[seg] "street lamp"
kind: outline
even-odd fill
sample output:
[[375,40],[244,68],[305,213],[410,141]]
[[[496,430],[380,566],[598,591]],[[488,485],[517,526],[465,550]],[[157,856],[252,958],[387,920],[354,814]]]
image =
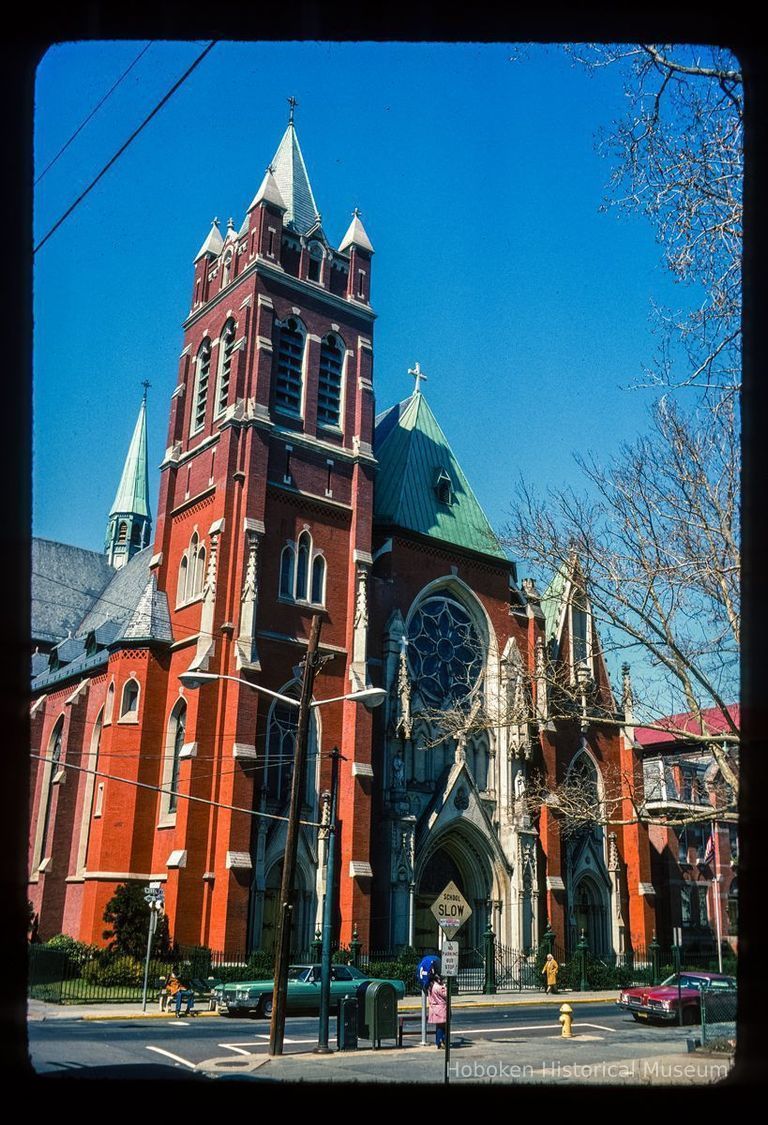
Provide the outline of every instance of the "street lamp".
[[[248,687],[258,692],[269,696],[293,708],[299,708],[301,702],[296,698],[287,696],[237,676],[205,672],[181,672],[178,678],[183,685],[189,689],[194,690],[205,684],[221,680],[228,680]],[[314,708],[330,703],[345,701],[361,702],[367,709],[372,709],[380,705],[388,694],[384,688],[368,687],[346,695],[324,699],[310,701],[309,707]]]
[[272,1014],[270,1028],[269,1055],[282,1055],[284,1033],[291,932],[300,809],[305,780],[307,747],[311,709],[328,703],[346,701],[358,702],[370,709],[381,704],[387,695],[385,689],[369,687],[346,695],[324,700],[312,701],[314,679],[321,663],[318,651],[322,618],[315,613],[312,619],[299,700],[278,693],[240,677],[206,672],[182,672],[178,679],[191,690],[218,680],[230,680],[276,699],[298,711],[293,773],[282,877],[277,939]]

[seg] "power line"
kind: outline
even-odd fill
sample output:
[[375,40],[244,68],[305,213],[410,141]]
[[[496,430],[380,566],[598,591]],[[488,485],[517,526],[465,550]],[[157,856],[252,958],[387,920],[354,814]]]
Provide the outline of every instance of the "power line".
[[[59,767],[64,770],[71,769],[98,777],[161,793],[172,795],[180,798],[214,807],[279,821],[288,821],[288,817],[228,804],[186,794],[169,788],[140,782],[114,775],[107,774],[97,770],[62,762]],[[322,822],[300,821],[304,826],[322,828]],[[50,760],[33,753],[31,757],[50,764]]]
[[136,65],[152,44],[150,41],[117,80],[97,104],[91,112],[78,127],[43,170],[34,182],[35,187],[59,159],[85,126],[89,122]]
[[139,134],[166,103],[211,50],[217,41],[213,39],[188,69],[166,94],[97,175],[34,248],[33,255],[38,251],[76,208]]

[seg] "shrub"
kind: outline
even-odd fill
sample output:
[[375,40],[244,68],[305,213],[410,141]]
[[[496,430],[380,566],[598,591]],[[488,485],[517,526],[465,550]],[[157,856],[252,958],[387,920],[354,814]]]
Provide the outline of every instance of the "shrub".
[[274,951],[265,951],[253,951],[250,955],[247,962],[244,975],[242,969],[239,970],[240,976],[235,976],[228,978],[232,980],[243,979],[255,980],[268,979],[274,976],[275,960]]
[[124,986],[139,987],[143,986],[144,964],[136,958],[128,955],[116,956],[108,953],[90,961],[83,967],[82,975],[88,984],[107,987]]

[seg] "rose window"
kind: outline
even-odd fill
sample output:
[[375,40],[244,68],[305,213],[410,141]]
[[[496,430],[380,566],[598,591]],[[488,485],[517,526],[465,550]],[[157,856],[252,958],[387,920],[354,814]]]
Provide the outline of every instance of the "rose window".
[[412,674],[420,692],[427,703],[437,707],[449,707],[463,704],[478,686],[483,666],[483,645],[468,612],[458,603],[446,598],[434,597],[422,602],[412,617],[408,633],[408,655]]

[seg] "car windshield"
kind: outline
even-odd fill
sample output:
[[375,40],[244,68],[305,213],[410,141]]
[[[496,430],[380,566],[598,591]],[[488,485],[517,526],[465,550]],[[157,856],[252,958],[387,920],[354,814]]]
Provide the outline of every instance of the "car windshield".
[[[707,983],[703,978],[691,976],[687,974],[681,974],[679,983],[682,988],[692,988],[701,989],[703,985]],[[669,986],[677,986],[678,982],[678,974],[674,974],[662,982],[660,987]]]
[[292,966],[289,967],[287,979],[290,981],[306,981],[311,971],[311,968],[304,966]]

